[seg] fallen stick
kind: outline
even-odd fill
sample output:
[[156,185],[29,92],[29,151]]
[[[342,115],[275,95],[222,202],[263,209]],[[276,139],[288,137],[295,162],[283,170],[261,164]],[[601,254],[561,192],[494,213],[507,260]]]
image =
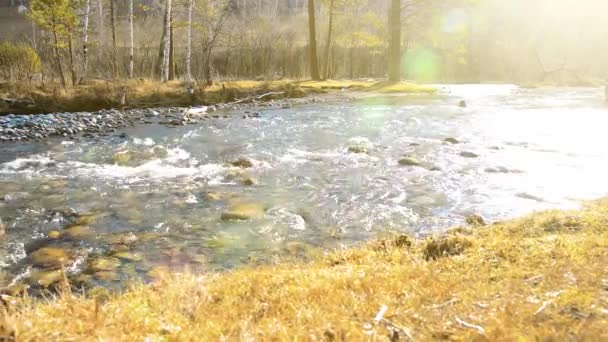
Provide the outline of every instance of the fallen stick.
[[457,317],[455,317],[456,322],[462,326],[466,328],[473,329],[477,331],[482,335],[485,335],[485,329],[482,327],[478,325],[472,324],[462,320]]

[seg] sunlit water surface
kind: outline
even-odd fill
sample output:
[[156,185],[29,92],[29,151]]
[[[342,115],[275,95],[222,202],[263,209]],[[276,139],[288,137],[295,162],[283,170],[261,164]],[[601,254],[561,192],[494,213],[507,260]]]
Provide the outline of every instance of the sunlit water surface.
[[[129,242],[128,252],[138,257],[122,261],[117,271],[121,279],[144,277],[158,265],[173,268],[224,268],[299,253],[310,246],[330,248],[365,240],[390,229],[421,235],[462,223],[466,214],[478,213],[492,222],[541,209],[577,207],[580,200],[604,196],[608,191],[608,112],[601,89],[583,88],[520,89],[513,86],[442,86],[445,94],[434,99],[397,96],[375,97],[360,95],[357,100],[262,111],[259,119],[232,118],[207,120],[205,124],[170,128],[153,124],[129,128],[105,138],[52,139],[46,142],[0,145],[0,196],[0,217],[8,227],[6,237],[0,240],[0,262],[7,283],[16,277],[26,279],[33,269],[26,255],[40,246],[57,246],[78,251],[79,257],[69,270],[72,277],[86,271],[87,260],[112,253],[120,233],[132,233],[138,240]],[[85,239],[47,239],[49,232],[66,227],[65,208],[97,215],[89,225],[96,235]],[[266,208],[264,218],[247,221],[221,221],[220,215],[236,202],[257,203]],[[244,185],[229,162],[241,157],[250,158],[255,166],[243,172],[258,181],[256,185]],[[402,156],[417,158],[425,167],[399,166]],[[116,153],[129,153],[130,161],[117,165]],[[366,149],[368,153],[349,153],[352,146]],[[114,280],[100,279],[91,282],[109,286]],[[473,152],[478,158],[464,158],[460,152]],[[456,106],[461,97],[467,100],[467,108]],[[456,138],[461,144],[444,143],[445,138]]]

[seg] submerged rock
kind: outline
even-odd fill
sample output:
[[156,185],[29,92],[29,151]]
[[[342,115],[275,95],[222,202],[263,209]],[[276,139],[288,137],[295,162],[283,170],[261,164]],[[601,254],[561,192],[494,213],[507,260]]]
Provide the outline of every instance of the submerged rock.
[[42,287],[48,287],[61,281],[64,277],[63,271],[58,269],[59,270],[44,270],[33,272],[30,276],[31,281],[35,284]]
[[121,264],[120,260],[116,258],[110,257],[97,257],[89,261],[87,270],[92,273],[103,271],[113,271],[117,269]]
[[460,141],[454,138],[450,137],[443,139],[443,142],[450,144],[459,144],[460,142]]
[[469,214],[471,215],[467,215],[465,219],[466,223],[471,226],[484,226],[487,224],[486,223],[485,219],[481,216],[477,214]]
[[129,151],[121,151],[116,153],[112,156],[112,161],[116,164],[120,166],[127,166],[133,157]]
[[125,252],[121,252],[115,253],[111,256],[113,257],[122,260],[130,262],[137,262],[142,260],[143,258],[140,254],[136,253],[134,253],[123,251]]
[[226,221],[231,220],[245,220],[258,219],[263,217],[264,213],[264,209],[261,205],[253,203],[249,203],[245,204],[236,204],[229,208],[229,210],[222,213],[221,215],[221,219]]
[[1,218],[0,219],[0,238],[1,238],[6,235],[6,232],[7,228],[5,224],[3,222]]
[[64,249],[55,247],[43,247],[33,252],[30,256],[32,264],[36,266],[45,267],[59,267],[67,264],[71,262],[72,258],[71,253],[70,253]]
[[120,277],[118,273],[113,271],[100,271],[94,273],[93,276],[96,280],[109,282],[112,281],[119,281]]
[[359,154],[366,154],[368,153],[368,149],[362,146],[352,146],[348,148],[348,152],[350,153]]
[[93,230],[88,226],[80,225],[75,225],[67,228],[61,232],[61,237],[65,239],[72,240],[88,240],[94,238],[95,234]]
[[477,158],[480,156],[472,152],[466,151],[464,151],[459,154],[461,157],[468,158]]
[[242,157],[232,162],[231,163],[232,166],[236,167],[245,168],[249,168],[253,167],[253,163],[250,159]]
[[421,166],[421,164],[417,159],[409,157],[406,157],[399,160],[399,165],[406,166]]

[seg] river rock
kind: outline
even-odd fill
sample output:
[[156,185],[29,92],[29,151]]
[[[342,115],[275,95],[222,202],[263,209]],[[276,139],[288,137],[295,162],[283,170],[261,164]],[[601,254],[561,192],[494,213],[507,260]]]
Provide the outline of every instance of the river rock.
[[59,239],[61,236],[61,232],[60,232],[56,230],[53,230],[48,232],[47,237],[50,239]]
[[450,144],[459,144],[460,142],[460,141],[454,138],[450,137],[443,139],[443,142]]
[[124,252],[113,253],[112,257],[122,260],[130,262],[138,262],[142,260],[143,258],[141,254],[122,251]]
[[466,223],[471,226],[484,226],[487,224],[486,223],[485,219],[481,216],[477,214],[469,214],[471,215],[467,215],[465,218]]
[[128,151],[119,151],[112,156],[112,161],[116,164],[120,166],[127,166],[130,162],[132,158],[132,154]]
[[30,256],[33,265],[43,267],[59,267],[66,264],[70,263],[72,258],[70,253],[64,249],[55,247],[43,247],[33,252]]
[[464,151],[459,154],[461,157],[468,158],[477,158],[480,156],[472,152],[466,151]]
[[264,213],[264,209],[261,205],[253,203],[246,203],[242,204],[236,204],[229,208],[229,210],[222,213],[220,218],[225,221],[234,220],[244,220],[259,219],[263,217]]
[[236,167],[245,168],[249,168],[253,167],[253,162],[249,159],[242,157],[232,162],[231,163],[232,166]]
[[96,257],[89,261],[87,270],[92,273],[103,271],[113,271],[117,269],[121,264],[120,260],[116,258],[110,257]]
[[348,148],[348,152],[350,153],[359,154],[366,154],[368,153],[368,149],[362,146],[352,146]]
[[421,163],[417,160],[414,158],[408,157],[406,157],[399,160],[399,165],[406,166],[421,166]]
[[63,271],[59,269],[57,270],[44,270],[33,272],[30,276],[31,281],[35,284],[42,287],[48,287],[61,281],[64,277]]
[[61,237],[68,240],[88,240],[94,238],[95,234],[93,230],[89,226],[79,225],[75,225],[69,227],[62,231]]
[[5,224],[3,222],[1,218],[0,219],[0,238],[4,237],[6,234],[7,228]]
[[98,271],[100,272],[95,272],[93,276],[96,280],[109,282],[114,281],[119,281],[120,277],[118,273],[113,271]]

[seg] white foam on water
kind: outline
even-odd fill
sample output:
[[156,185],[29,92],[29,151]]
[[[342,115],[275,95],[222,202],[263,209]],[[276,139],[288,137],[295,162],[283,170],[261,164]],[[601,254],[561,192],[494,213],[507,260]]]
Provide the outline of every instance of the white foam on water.
[[156,145],[155,141],[153,139],[149,138],[139,139],[141,138],[134,138],[133,140],[133,144],[138,145],[148,146],[152,146]]
[[29,158],[18,158],[14,160],[0,165],[0,174],[11,174],[23,172],[27,173],[31,173],[37,171],[42,168],[44,168],[55,165],[55,161],[50,158],[46,156],[36,155]]

